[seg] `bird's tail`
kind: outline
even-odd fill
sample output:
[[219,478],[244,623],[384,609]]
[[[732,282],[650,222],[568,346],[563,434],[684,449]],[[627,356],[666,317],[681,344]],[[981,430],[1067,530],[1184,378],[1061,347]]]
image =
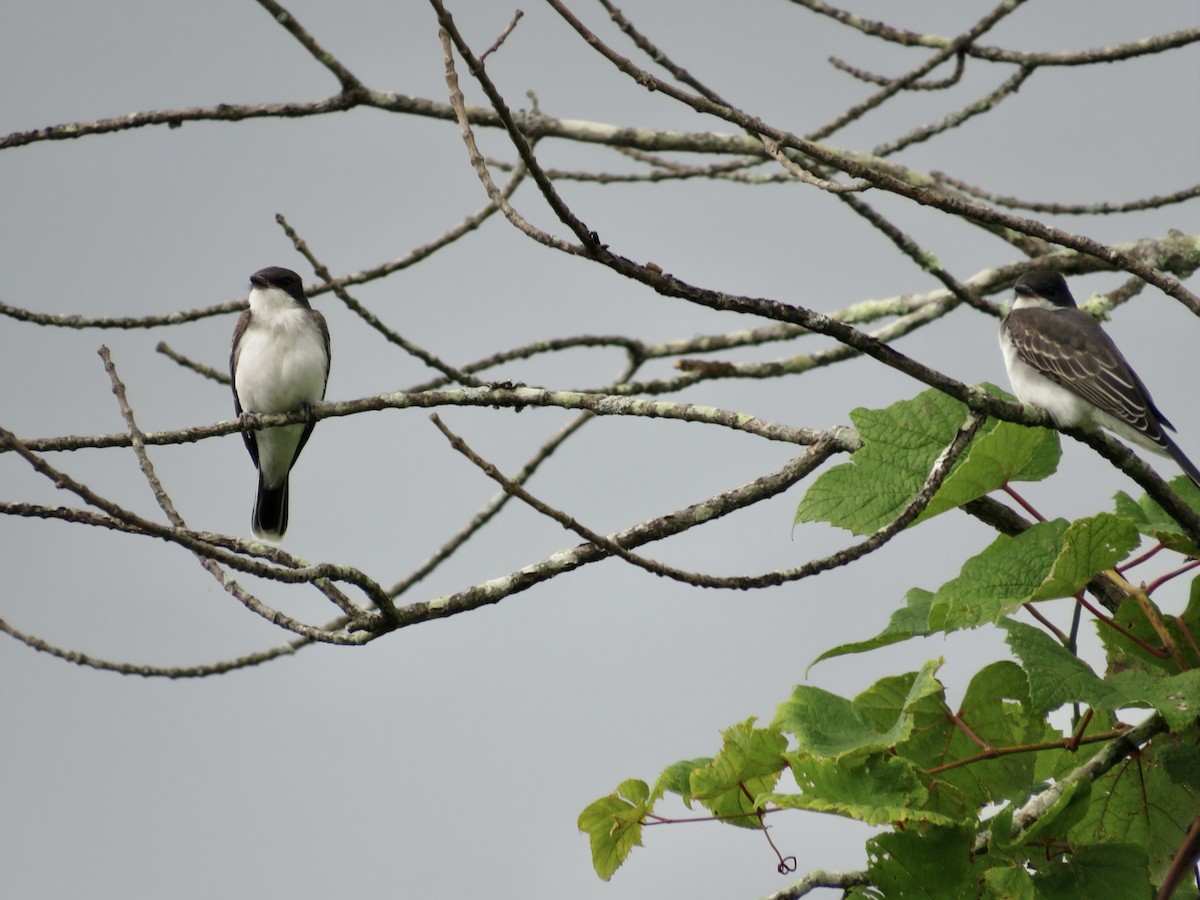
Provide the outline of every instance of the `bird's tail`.
[[257,538],[273,541],[280,541],[286,531],[288,519],[288,480],[286,476],[281,484],[274,488],[266,487],[260,473],[256,500],[252,518],[252,529]]
[[1200,469],[1191,461],[1171,438],[1165,432],[1162,436],[1164,448],[1197,487],[1200,487]]

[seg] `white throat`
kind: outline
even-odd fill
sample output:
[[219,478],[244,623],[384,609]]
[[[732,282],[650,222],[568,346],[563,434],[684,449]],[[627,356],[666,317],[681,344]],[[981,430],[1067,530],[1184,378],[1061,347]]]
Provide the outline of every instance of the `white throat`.
[[297,302],[286,292],[276,287],[261,288],[256,286],[249,293],[249,306],[253,316],[265,316],[268,320],[279,314],[301,308]]
[[1065,308],[1057,306],[1044,298],[1036,295],[1025,295],[1017,294],[1010,310],[1018,310],[1039,308],[1052,310]]

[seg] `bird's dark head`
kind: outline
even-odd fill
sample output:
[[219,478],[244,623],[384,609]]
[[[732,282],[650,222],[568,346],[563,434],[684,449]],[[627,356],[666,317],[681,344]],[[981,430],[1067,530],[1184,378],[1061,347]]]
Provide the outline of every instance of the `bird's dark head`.
[[303,307],[309,305],[303,289],[303,284],[298,274],[291,270],[281,267],[267,267],[256,272],[250,278],[250,282],[253,288],[266,290],[272,288],[280,290],[287,294]]
[[1075,308],[1076,304],[1063,276],[1056,272],[1038,269],[1025,273],[1015,284],[1016,301],[1013,308],[1037,306],[1048,308]]

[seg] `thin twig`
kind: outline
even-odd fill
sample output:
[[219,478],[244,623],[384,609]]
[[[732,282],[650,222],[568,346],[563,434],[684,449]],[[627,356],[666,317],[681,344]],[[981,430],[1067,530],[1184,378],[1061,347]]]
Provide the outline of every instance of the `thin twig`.
[[314,641],[305,637],[298,637],[283,645],[232,659],[204,665],[179,667],[163,667],[112,661],[92,656],[81,652],[64,649],[17,629],[0,618],[0,631],[35,650],[83,667],[127,675],[173,679],[203,678],[257,665],[293,654],[303,647],[312,645]]
[[241,311],[247,304],[243,298],[201,308],[147,316],[85,316],[74,314],[58,314],[37,312],[8,304],[0,303],[0,315],[18,321],[45,326],[79,329],[91,328],[108,329],[131,329],[173,326]]
[[[774,496],[785,491],[818,468],[837,450],[839,437],[835,430],[825,439],[818,442],[777,470],[731,490],[719,493],[688,507],[655,517],[608,536],[611,541],[627,549],[676,535]],[[503,576],[480,583],[453,594],[400,607],[397,615],[402,625],[410,625],[463,613],[496,603],[564,573],[610,557],[609,553],[589,542],[561,550],[544,559]]]
[[775,160],[797,179],[805,183],[834,194],[865,191],[873,187],[869,182],[861,180],[848,183],[840,183],[821,178],[807,171],[781,151],[778,143],[766,135],[760,135],[764,148],[769,156]]
[[[439,33],[443,48],[445,79],[449,91],[451,107],[454,111],[460,128],[460,133],[472,164],[492,203],[498,207],[508,220],[524,233],[543,244],[573,255],[586,255],[585,246],[572,244],[535,227],[516,211],[496,186],[489,173],[483,156],[475,141],[463,95],[460,88],[450,45],[450,37],[445,26],[446,21],[452,22],[448,12],[439,4],[439,20],[444,23]],[[527,166],[531,152],[529,144],[521,137],[519,151]],[[544,193],[548,189],[553,197],[557,195],[540,171],[537,176]],[[472,73],[481,74],[483,70],[482,64],[472,56],[468,60]]]
[[1160,208],[1200,197],[1200,183],[1168,194],[1119,203],[1103,202],[1088,204],[1067,204],[1039,201],[1029,201],[988,191],[939,171],[932,171],[931,177],[970,195],[999,206],[1057,215],[1093,215],[1125,213]]
[[[53,482],[57,488],[67,490],[142,534],[171,541],[194,551],[201,551],[227,564],[260,574],[261,566],[205,543],[200,535],[182,529],[163,526],[136,515],[103,498],[38,457],[9,432],[0,427],[0,444],[6,444],[29,462],[33,468]],[[320,642],[339,644],[361,643],[361,637],[339,633],[328,633],[300,622],[276,610],[267,607],[231,580],[226,580],[222,585],[249,609],[273,624]],[[303,573],[283,569],[263,571],[266,576],[282,580],[312,580]]]
[[635,45],[657,64],[661,66],[680,82],[689,86],[713,102],[726,106],[731,105],[715,91],[705,85],[684,68],[673,61],[664,51],[633,25],[623,12],[607,0],[598,0],[609,14],[614,23],[633,41]]
[[993,91],[986,95],[975,100],[943,118],[937,122],[919,127],[892,141],[877,146],[871,151],[876,156],[885,157],[905,148],[957,127],[973,117],[990,112],[1002,101],[1016,92],[1020,87],[1036,70],[1029,66],[1022,66],[1008,79]]
[[329,270],[315,255],[282,214],[276,214],[276,221],[283,229],[297,251],[303,255],[313,268],[315,274],[327,284],[344,304],[389,341],[432,368],[436,369],[453,382],[471,386],[483,386],[483,382],[446,363],[438,357],[410,341],[384,324],[378,317],[350,295],[344,286],[337,284]]
[[[411,573],[387,591],[392,598],[399,597],[427,576],[462,547],[471,537],[499,513],[513,497],[510,493],[502,491],[490,499],[466,524]],[[523,484],[529,480],[546,460],[584,425],[594,417],[591,412],[583,412],[573,418],[542,444],[513,477],[515,484]],[[617,380],[618,384],[632,375],[640,364],[640,360],[631,359]]]
[[158,505],[174,528],[187,528],[186,523],[175,507],[157,475],[146,451],[141,432],[136,423],[133,411],[128,401],[126,389],[117,372],[108,347],[102,344],[98,351],[110,380],[112,390],[131,439],[131,445],[141,471],[149,485]]
[[[923,187],[875,157],[863,159],[769,125],[739,110],[715,104],[703,97],[686,92],[638,67],[609,47],[582,24],[560,0],[546,1],[594,49],[646,90],[655,91],[688,105],[699,113],[714,115],[742,128],[766,135],[785,147],[798,151],[857,178],[865,179],[886,190],[949,213],[986,224],[1009,228],[1079,251],[1140,276],[1200,315],[1200,299],[1175,279],[1126,253],[1082,235],[1072,234],[1029,219],[1019,218]],[[545,180],[502,100],[497,104],[494,108],[541,189]],[[983,26],[993,24],[1009,4],[1001,5],[960,38],[965,38]],[[615,258],[601,245],[592,250],[595,257],[620,271]],[[491,99],[499,95],[483,71],[474,74]],[[455,42],[461,53],[467,44],[455,30]],[[568,223],[578,222],[573,213],[568,212]],[[429,0],[435,7],[441,10],[441,0]]]
[[156,344],[155,350],[185,368],[189,369],[206,378],[226,386],[231,385],[231,379],[227,370],[220,370],[200,363],[173,349],[165,341],[161,341]]
[[480,57],[481,62],[499,49],[514,29],[524,14],[522,10],[517,9],[506,27],[496,39]]
[[990,30],[1004,18],[1015,11],[1026,0],[1003,0],[970,28],[951,41],[927,60],[884,86],[875,94],[845,111],[830,123],[806,135],[807,141],[818,141],[830,136],[849,124],[858,120],[869,111],[879,107],[885,102],[911,85],[952,57],[968,49],[978,37]]
[[849,563],[879,548],[914,521],[923,512],[954,464],[984,422],[984,418],[971,413],[950,444],[939,457],[921,489],[892,522],[858,544],[821,559],[813,560],[801,566],[754,576],[718,577],[681,569],[639,556],[611,539],[589,529],[567,514],[543,502],[505,476],[493,465],[474,452],[464,440],[449,429],[436,414],[430,418],[455,448],[509,493],[599,548],[653,574],[699,587],[745,590],[771,587],[808,577]]
[[295,16],[274,0],[256,0],[262,7],[318,61],[332,73],[338,80],[344,93],[351,96],[366,93],[366,88],[336,57],[320,45],[316,40],[296,19]]
[[[908,91],[937,91],[946,89],[955,85],[960,81],[965,70],[966,51],[960,51],[956,56],[954,73],[944,79],[917,81],[907,84],[904,89]],[[888,86],[896,79],[876,74],[851,65],[842,59],[835,57],[830,57],[828,61],[832,66],[845,72],[862,81],[880,86]]]
[[[1200,41],[1200,28],[1189,28],[1110,47],[1052,53],[1010,51],[999,47],[983,46],[972,43],[962,48],[963,52],[972,57],[991,61],[1040,66],[1071,66],[1113,62],[1154,53]],[[950,46],[955,39],[897,28],[853,14],[831,6],[822,0],[790,0],[792,2],[829,17],[869,35],[906,46],[925,48]]]
[[985,300],[964,285],[943,268],[935,255],[924,250],[908,235],[876,211],[863,198],[839,196],[840,200],[891,240],[902,252],[922,269],[937,278],[949,291],[955,302],[945,304],[945,312],[951,309],[960,302],[998,318],[1002,314],[998,305]]

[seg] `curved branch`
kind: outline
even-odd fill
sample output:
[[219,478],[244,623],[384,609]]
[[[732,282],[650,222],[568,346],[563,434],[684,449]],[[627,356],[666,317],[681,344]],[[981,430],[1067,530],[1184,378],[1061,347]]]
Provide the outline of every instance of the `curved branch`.
[[[954,215],[986,224],[1006,227],[1079,251],[1137,275],[1183,303],[1200,317],[1200,299],[1177,280],[1121,251],[1082,235],[1073,234],[1026,218],[1013,216],[930,189],[907,179],[911,172],[898,172],[891,164],[872,156],[846,153],[769,125],[740,110],[716,104],[703,97],[688,93],[638,67],[603,43],[558,0],[546,0],[561,17],[594,49],[645,89],[659,92],[691,107],[697,112],[716,116],[752,133],[765,134],[783,146],[796,150],[854,177],[868,180],[877,187]],[[506,125],[514,144],[541,188],[543,180],[524,138],[507,113],[507,108],[484,71],[472,68],[473,72]],[[461,35],[454,32],[455,43],[465,58],[471,52]],[[558,214],[557,194],[546,194],[547,201]],[[577,221],[569,209],[563,221],[574,229]],[[431,0],[436,9],[443,10],[441,0]],[[445,20],[454,26],[446,13]]]
[[857,121],[867,112],[880,106],[886,101],[908,87],[952,57],[962,52],[971,46],[976,38],[990,30],[1004,18],[1015,11],[1026,0],[1003,0],[969,29],[945,44],[934,55],[905,74],[891,81],[875,94],[858,104],[848,109],[828,125],[806,135],[807,140],[816,141],[833,134],[852,122]]
[[[908,91],[937,91],[952,87],[960,81],[965,70],[966,51],[960,51],[955,60],[955,69],[951,75],[943,79],[911,82],[904,88]],[[835,57],[830,57],[829,62],[833,67],[841,70],[862,81],[880,86],[886,86],[894,82],[893,78],[879,75],[851,65],[842,59]]]
[[1017,71],[994,90],[944,117],[937,122],[919,127],[902,136],[884,144],[876,146],[872,151],[875,156],[886,157],[906,147],[922,142],[956,127],[976,116],[991,112],[999,103],[1019,90],[1020,86],[1036,71],[1032,66],[1021,66]]
[[0,631],[37,651],[80,666],[127,675],[173,679],[200,678],[258,665],[294,653],[298,650],[313,643],[309,638],[301,637],[283,645],[221,662],[189,667],[163,667],[112,661],[76,651],[66,650],[17,629],[4,620],[0,618]]
[[[134,413],[128,401],[126,389],[118,374],[108,346],[101,346],[100,353],[122,416],[126,423],[133,450],[141,470],[152,491],[159,506],[175,530],[188,530],[187,525],[164,488],[147,453],[141,430],[137,425]],[[335,584],[324,578],[316,578],[311,583],[343,612],[352,621],[363,623],[367,614],[353,603]],[[215,559],[202,548],[192,548],[193,555],[203,568],[219,583],[245,604],[250,596],[228,578]],[[371,582],[364,577],[357,582],[376,602],[381,612],[386,614],[393,609],[388,599],[381,591],[372,591]],[[141,524],[129,520],[129,524]],[[254,569],[261,568],[256,563]]]
[[[382,589],[364,574],[352,567],[330,564],[307,566],[281,550],[238,541],[238,551],[230,551],[221,545],[229,540],[213,541],[205,534],[178,527],[164,526],[137,515],[104,498],[40,458],[10,432],[0,427],[0,443],[15,451],[39,473],[54,483],[55,487],[68,491],[124,525],[122,530],[179,544],[211,563],[219,562],[244,572],[288,583],[305,583],[330,578],[352,582],[386,610],[389,601]],[[295,633],[324,643],[341,644],[362,643],[359,635],[328,632],[305,624],[264,604],[223,573],[213,571],[214,575],[225,589],[248,609],[268,621]],[[357,629],[368,630],[378,626],[381,615],[361,611],[354,624]],[[266,556],[279,565],[274,567],[249,559],[253,555]],[[86,524],[104,524],[98,520]]]
[[[609,540],[627,549],[676,535],[781,493],[808,475],[839,449],[840,434],[834,434],[816,442],[803,453],[775,471],[737,488],[717,494],[691,506],[654,518],[607,536]],[[432,600],[399,607],[397,611],[398,627],[404,627],[477,609],[493,604],[566,572],[606,558],[611,554],[590,542],[562,550],[540,561],[508,574]],[[380,633],[365,635],[364,641],[374,640]]]
[[[912,359],[850,327],[802,307],[704,289],[667,274],[658,265],[642,265],[611,251],[595,232],[588,231],[553,188],[516,125],[505,102],[453,22],[441,0],[431,0],[441,24],[448,82],[454,71],[448,43],[453,42],[505,124],[511,140],[551,208],[579,238],[590,258],[667,296],[677,297],[713,309],[753,314],[795,324],[832,337],[966,404],[971,410],[1020,424],[1056,428],[1046,414],[1035,407],[998,400],[979,388],[970,387]],[[688,94],[638,68],[603,44],[558,0],[546,0],[590,45],[647,89],[661,91],[701,111],[707,111],[827,162],[826,148],[763,124],[739,111],[718,106],[705,99]],[[1068,429],[1057,429],[1086,443],[1135,480],[1182,526],[1193,540],[1200,540],[1200,516],[1178,497],[1153,470],[1107,436]],[[1125,268],[1181,300],[1200,316],[1200,299],[1175,280],[1131,257],[1088,238],[1063,233],[1029,220],[1020,220],[1023,232],[1034,234],[1077,249]],[[972,219],[997,224],[1013,218],[910,186],[882,170],[842,162],[839,168],[902,194]],[[465,139],[470,134],[464,120],[460,118]]]
[[1016,209],[1024,209],[1056,215],[1095,215],[1124,213],[1164,207],[1200,197],[1200,183],[1174,192],[1120,203],[1104,202],[1089,204],[1066,204],[1023,200],[1019,198],[990,192],[941,172],[933,171],[930,175],[935,179],[965,193],[999,206]]
[[767,896],[762,900],[800,900],[819,888],[842,889],[844,897],[854,887],[866,886],[871,884],[867,871],[836,872],[820,869],[814,869],[798,882]]
[[[1081,781],[1095,781],[1159,733],[1169,731],[1164,719],[1157,712],[1139,725],[1107,744],[1085,763],[1034,797],[1014,813],[1012,821],[1012,832],[1010,840],[1014,842],[1058,801],[1068,790]],[[991,836],[991,831],[984,831],[976,837],[974,853],[985,853]]]
[[536,511],[552,519],[600,549],[652,574],[699,587],[744,590],[772,587],[806,578],[850,563],[878,549],[919,517],[984,422],[984,417],[971,412],[953,440],[937,458],[923,486],[892,521],[859,543],[830,555],[790,569],[778,570],[755,576],[718,577],[681,569],[634,554],[618,543],[585,527],[571,516],[545,503],[505,476],[492,464],[478,455],[434,414],[430,418],[455,449],[501,486],[505,492],[520,499]]
[[349,294],[345,287],[336,283],[330,271],[316,256],[282,214],[276,214],[276,220],[293,244],[294,248],[305,257],[317,275],[328,285],[342,303],[386,339],[426,365],[439,371],[449,382],[478,387],[483,385],[482,381],[455,368],[422,347],[408,340],[394,330],[385,325],[377,316]]
[[[1200,41],[1200,28],[1188,28],[1111,47],[1056,53],[1031,53],[1012,51],[997,47],[971,45],[963,49],[969,56],[990,61],[1040,66],[1071,66],[1113,62],[1156,53]],[[880,22],[869,20],[829,5],[821,0],[790,0],[795,3],[869,35],[906,46],[928,48],[947,47],[954,39],[896,28]]]

